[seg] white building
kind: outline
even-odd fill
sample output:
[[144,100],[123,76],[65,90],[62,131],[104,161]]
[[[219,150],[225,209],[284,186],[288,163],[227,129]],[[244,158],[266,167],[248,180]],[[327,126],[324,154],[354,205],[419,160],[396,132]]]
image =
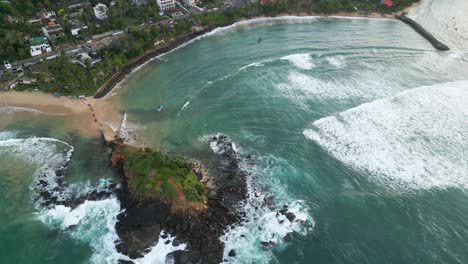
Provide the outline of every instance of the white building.
[[47,19],[51,19],[55,17],[56,17],[56,15],[55,11],[45,11],[43,12],[39,15],[43,18]]
[[176,6],[176,1],[174,0],[157,0],[157,3],[161,11],[164,11],[175,8]]
[[86,26],[82,26],[84,27],[80,27],[72,29],[70,31],[73,36],[79,36],[81,32],[82,29],[88,29],[88,27]]
[[184,0],[185,5],[190,7],[195,6],[198,1],[194,0]]
[[108,8],[105,4],[99,3],[97,5],[93,7],[94,14],[96,18],[100,20],[104,20],[108,18],[107,17]]
[[35,56],[40,55],[44,53],[50,52],[53,50],[52,49],[49,44],[46,37],[35,37],[30,39],[30,50],[31,56]]

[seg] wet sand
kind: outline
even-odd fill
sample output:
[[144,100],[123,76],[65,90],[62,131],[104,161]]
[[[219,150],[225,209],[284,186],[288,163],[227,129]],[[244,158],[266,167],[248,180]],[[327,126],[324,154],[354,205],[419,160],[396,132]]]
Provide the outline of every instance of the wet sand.
[[36,112],[47,115],[56,116],[65,116],[72,119],[69,129],[78,131],[87,136],[94,136],[98,135],[102,132],[107,139],[113,139],[120,126],[122,120],[122,116],[109,101],[103,100],[97,100],[92,98],[78,99],[72,99],[65,97],[56,97],[50,94],[39,92],[25,92],[9,91],[7,92],[0,92],[0,108],[30,109]]

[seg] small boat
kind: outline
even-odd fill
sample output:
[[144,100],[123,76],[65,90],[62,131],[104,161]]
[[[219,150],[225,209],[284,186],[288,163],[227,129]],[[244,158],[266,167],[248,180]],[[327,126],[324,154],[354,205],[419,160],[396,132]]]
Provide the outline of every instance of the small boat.
[[159,105],[156,110],[158,112],[162,111],[163,109],[163,105]]

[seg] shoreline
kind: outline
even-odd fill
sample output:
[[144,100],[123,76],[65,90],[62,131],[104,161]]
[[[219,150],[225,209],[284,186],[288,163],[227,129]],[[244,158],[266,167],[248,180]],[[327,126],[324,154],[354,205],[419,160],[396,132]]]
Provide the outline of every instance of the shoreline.
[[113,139],[117,132],[112,127],[121,123],[121,115],[113,108],[106,107],[107,102],[100,100],[99,101],[93,98],[77,99],[71,99],[64,96],[56,97],[51,94],[40,92],[10,91],[0,91],[0,111],[6,109],[10,109],[21,112],[32,112],[65,118],[71,121],[70,129],[76,130],[87,136],[97,136],[101,133],[109,140]]
[[371,19],[384,19],[395,20],[395,13],[389,15],[376,13],[364,14],[349,12],[339,12],[330,14],[316,13],[305,13],[293,14],[283,13],[276,16],[260,16],[242,19],[225,25],[215,26],[208,26],[199,32],[192,32],[181,36],[164,46],[154,48],[127,63],[117,72],[102,86],[97,90],[94,96],[87,97],[81,100],[71,99],[64,96],[56,97],[50,94],[39,91],[35,92],[23,91],[0,91],[0,111],[2,104],[10,107],[27,108],[37,112],[53,115],[61,115],[70,117],[76,119],[79,126],[74,125],[71,127],[82,132],[86,135],[98,135],[102,133],[107,141],[113,140],[119,133],[124,117],[122,113],[119,113],[115,107],[109,106],[112,102],[106,100],[117,94],[116,89],[129,77],[147,64],[159,57],[186,46],[194,41],[198,40],[215,33],[219,30],[263,19],[281,20],[282,19],[324,19],[328,18]]
[[116,87],[122,84],[126,78],[130,76],[148,63],[152,61],[159,56],[162,56],[186,45],[191,43],[191,42],[202,38],[208,34],[223,28],[234,26],[238,23],[248,22],[257,19],[279,19],[288,17],[295,18],[345,18],[380,19],[388,19],[395,20],[395,13],[389,15],[376,13],[364,14],[349,12],[339,12],[337,13],[328,14],[320,13],[313,13],[309,14],[305,13],[295,14],[282,13],[277,16],[258,16],[250,18],[245,18],[226,25],[216,26],[209,26],[205,28],[202,31],[189,33],[180,37],[174,41],[162,47],[152,49],[148,51],[124,65],[121,70],[116,73],[102,86],[98,89],[93,97],[97,99],[106,98],[113,95],[112,93]]

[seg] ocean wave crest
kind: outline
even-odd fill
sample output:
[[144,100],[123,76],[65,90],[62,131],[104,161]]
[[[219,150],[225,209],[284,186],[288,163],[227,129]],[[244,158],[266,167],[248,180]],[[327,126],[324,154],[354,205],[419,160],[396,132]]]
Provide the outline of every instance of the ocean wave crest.
[[421,189],[455,187],[468,188],[468,140],[468,80],[412,89],[398,94],[396,96],[367,103],[335,115],[317,120],[312,124],[313,128],[303,131],[305,137],[317,143],[334,157],[353,168],[369,175],[370,179],[391,188],[402,189]]

